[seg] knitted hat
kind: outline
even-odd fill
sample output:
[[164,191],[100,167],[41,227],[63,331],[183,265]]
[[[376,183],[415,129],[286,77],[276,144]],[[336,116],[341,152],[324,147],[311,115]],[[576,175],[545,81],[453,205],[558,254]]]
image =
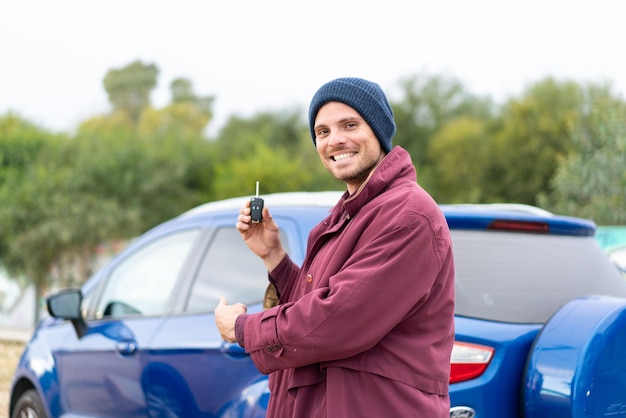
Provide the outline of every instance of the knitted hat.
[[392,110],[383,91],[378,84],[359,78],[338,78],[323,85],[315,94],[311,102],[309,110],[309,116],[310,132],[315,146],[317,137],[314,130],[315,120],[319,109],[328,102],[340,102],[349,106],[356,110],[363,119],[367,122],[379,141],[384,152],[388,153],[392,146],[392,138],[396,131],[396,127]]

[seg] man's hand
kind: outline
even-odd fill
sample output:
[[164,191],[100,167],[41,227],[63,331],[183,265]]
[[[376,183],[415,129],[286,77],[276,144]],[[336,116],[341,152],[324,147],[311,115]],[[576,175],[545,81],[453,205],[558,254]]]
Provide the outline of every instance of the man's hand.
[[233,343],[237,342],[234,329],[236,320],[238,316],[247,312],[247,307],[241,303],[237,303],[232,305],[228,305],[226,299],[222,296],[218,305],[214,311],[216,324],[222,338],[229,343]]
[[268,271],[271,272],[282,260],[285,257],[286,253],[282,246],[280,239],[279,228],[271,215],[267,206],[263,207],[263,221],[259,223],[252,223],[250,213],[250,203],[248,200],[241,209],[237,219],[236,228],[249,248],[258,256],[262,259]]

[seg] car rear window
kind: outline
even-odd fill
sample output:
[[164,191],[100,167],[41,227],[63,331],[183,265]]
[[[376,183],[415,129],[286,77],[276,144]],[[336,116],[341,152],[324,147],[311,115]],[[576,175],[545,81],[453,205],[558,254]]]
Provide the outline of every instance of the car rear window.
[[452,230],[456,275],[455,283],[456,311],[457,315],[496,321],[520,323],[545,323],[561,307],[569,301],[580,296],[595,294],[626,296],[626,282],[592,237],[581,237],[518,233],[513,232]]

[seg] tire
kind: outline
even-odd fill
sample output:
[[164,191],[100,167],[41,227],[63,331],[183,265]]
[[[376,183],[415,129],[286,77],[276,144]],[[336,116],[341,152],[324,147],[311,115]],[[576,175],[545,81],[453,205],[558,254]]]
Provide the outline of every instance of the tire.
[[17,402],[11,418],[48,418],[42,401],[37,393],[35,389],[29,389],[21,395]]

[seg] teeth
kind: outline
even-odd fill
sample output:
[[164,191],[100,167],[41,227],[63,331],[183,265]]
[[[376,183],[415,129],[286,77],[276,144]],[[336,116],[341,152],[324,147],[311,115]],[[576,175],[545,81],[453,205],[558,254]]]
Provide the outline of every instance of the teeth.
[[333,157],[334,161],[338,161],[346,159],[354,155],[354,153],[345,153],[343,154],[337,155]]

